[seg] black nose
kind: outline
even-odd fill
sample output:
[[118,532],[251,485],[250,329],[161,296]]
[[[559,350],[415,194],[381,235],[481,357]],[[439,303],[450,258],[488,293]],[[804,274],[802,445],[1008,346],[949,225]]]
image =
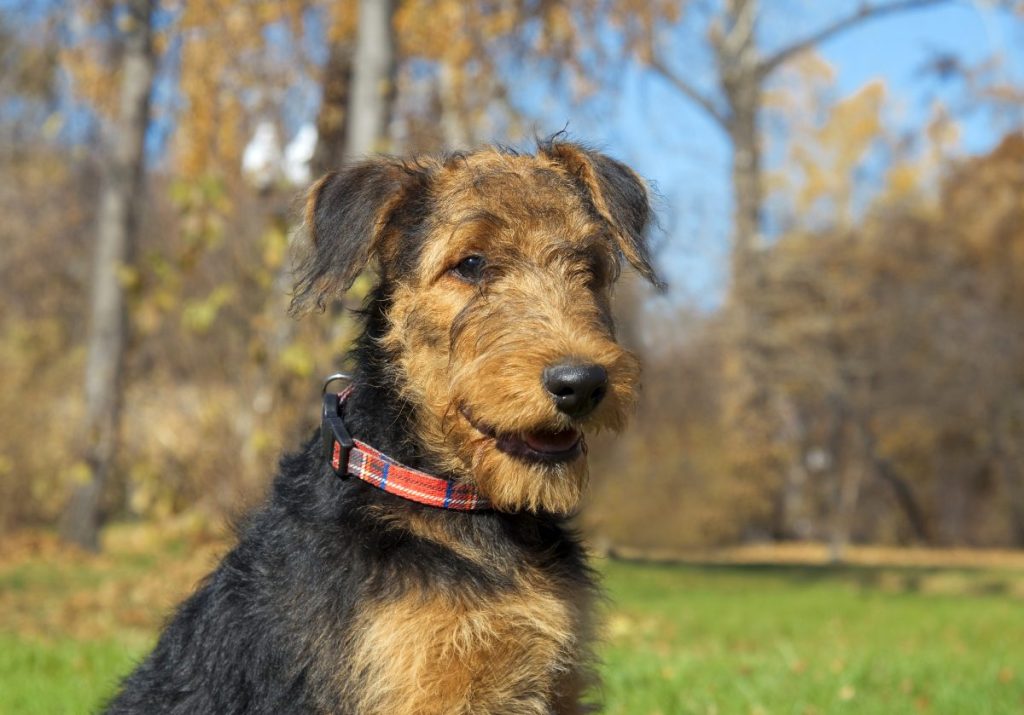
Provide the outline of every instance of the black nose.
[[602,366],[594,364],[576,364],[564,363],[547,367],[543,373],[544,386],[550,394],[558,410],[572,417],[578,418],[587,415],[600,403],[607,391],[607,372]]

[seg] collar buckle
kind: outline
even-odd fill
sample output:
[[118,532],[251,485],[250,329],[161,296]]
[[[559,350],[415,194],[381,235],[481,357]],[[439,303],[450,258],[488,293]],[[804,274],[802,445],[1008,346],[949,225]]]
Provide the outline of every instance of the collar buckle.
[[344,479],[348,477],[348,468],[349,456],[354,446],[354,441],[343,421],[340,413],[341,399],[348,389],[341,393],[327,392],[327,388],[332,381],[344,379],[351,379],[348,375],[338,374],[330,377],[323,386],[323,402],[321,430],[324,458],[331,466],[336,475]]

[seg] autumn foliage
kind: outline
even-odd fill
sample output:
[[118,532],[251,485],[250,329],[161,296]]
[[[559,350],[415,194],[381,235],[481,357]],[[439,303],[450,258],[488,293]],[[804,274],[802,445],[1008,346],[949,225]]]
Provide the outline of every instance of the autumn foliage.
[[[764,110],[781,123],[783,140],[766,153],[765,195],[780,220],[757,254],[758,278],[712,310],[677,299],[655,301],[636,284],[620,290],[620,323],[645,363],[643,400],[631,430],[623,438],[594,445],[590,500],[581,522],[597,546],[675,548],[770,540],[824,541],[837,557],[851,543],[1024,547],[1024,135],[1011,130],[985,155],[951,159],[956,121],[938,106],[923,131],[922,152],[904,155],[883,121],[891,90],[876,81],[822,109],[812,99],[832,82],[827,65],[807,55],[764,98]],[[282,137],[293,134],[302,110],[322,129],[345,122],[345,85],[335,87],[335,103],[318,107],[328,54],[346,68],[356,30],[354,2],[175,2],[163,4],[156,30],[162,68],[156,84],[142,225],[133,261],[120,270],[130,316],[121,435],[115,475],[102,497],[105,519],[181,517],[220,524],[260,498],[279,455],[314,429],[320,377],[341,367],[356,322],[341,306],[301,323],[288,319],[289,241],[298,186],[277,173],[256,185],[241,169],[244,150],[261,122],[269,122]],[[118,62],[116,3],[71,4],[64,15],[36,19],[32,39],[12,30],[17,19],[0,11],[0,52],[5,69],[0,130],[0,370],[0,531],[55,524],[72,487],[87,477],[79,431],[96,201],[104,167],[101,129],[115,112]],[[484,140],[520,141],[533,127],[528,111],[516,102],[509,67],[529,55],[571,102],[584,102],[606,91],[608,60],[620,51],[639,62],[654,62],[656,28],[689,18],[678,3],[409,2],[397,2],[392,22],[398,42],[389,145],[398,152],[428,151]],[[740,394],[750,350],[758,356],[758,394]],[[730,305],[754,299],[758,321],[738,323]],[[865,156],[885,164],[864,192]],[[345,304],[358,307],[367,283],[358,280]]]

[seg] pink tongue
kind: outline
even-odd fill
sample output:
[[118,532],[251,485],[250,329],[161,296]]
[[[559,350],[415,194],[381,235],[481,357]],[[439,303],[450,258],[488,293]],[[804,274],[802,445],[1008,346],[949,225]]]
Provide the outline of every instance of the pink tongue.
[[579,431],[572,429],[553,433],[549,432],[526,433],[523,438],[525,443],[531,448],[539,452],[553,453],[566,451],[572,448],[579,439]]

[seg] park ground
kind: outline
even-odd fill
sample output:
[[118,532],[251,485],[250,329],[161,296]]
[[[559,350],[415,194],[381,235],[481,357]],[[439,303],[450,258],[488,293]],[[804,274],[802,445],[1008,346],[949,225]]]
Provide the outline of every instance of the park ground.
[[[732,551],[670,564],[598,560],[608,594],[601,649],[605,712],[616,715],[893,713],[1006,714],[1024,712],[1024,557],[1008,553],[928,552],[855,549],[848,566],[826,566],[816,546]],[[105,534],[106,551],[97,556],[67,549],[46,532],[25,532],[6,538],[0,553],[0,713],[78,713],[94,711],[149,647],[168,612],[216,562],[228,541],[185,520],[173,524],[113,526]]]

